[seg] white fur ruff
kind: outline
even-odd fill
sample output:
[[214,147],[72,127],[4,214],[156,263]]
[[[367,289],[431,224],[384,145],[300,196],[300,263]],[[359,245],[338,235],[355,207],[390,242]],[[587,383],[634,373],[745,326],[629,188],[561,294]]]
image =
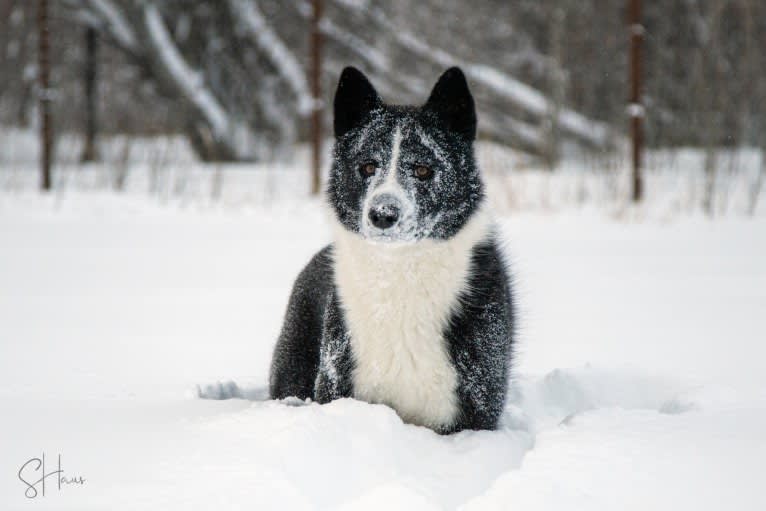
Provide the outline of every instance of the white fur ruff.
[[457,235],[446,241],[426,240],[408,244],[371,242],[336,223],[334,258],[336,285],[351,338],[351,346],[355,364],[353,376],[354,396],[363,401],[388,404],[407,422],[430,427],[446,427],[455,422],[458,412],[457,375],[442,335],[461,294],[467,287],[473,247],[489,235],[491,222],[488,213],[481,207]]

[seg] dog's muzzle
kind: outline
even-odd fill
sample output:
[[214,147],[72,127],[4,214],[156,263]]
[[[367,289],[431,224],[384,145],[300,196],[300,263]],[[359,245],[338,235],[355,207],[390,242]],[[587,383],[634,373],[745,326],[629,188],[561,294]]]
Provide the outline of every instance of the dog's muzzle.
[[396,225],[401,216],[402,206],[398,198],[390,194],[383,193],[374,198],[369,206],[368,219],[371,225],[380,230],[386,230]]

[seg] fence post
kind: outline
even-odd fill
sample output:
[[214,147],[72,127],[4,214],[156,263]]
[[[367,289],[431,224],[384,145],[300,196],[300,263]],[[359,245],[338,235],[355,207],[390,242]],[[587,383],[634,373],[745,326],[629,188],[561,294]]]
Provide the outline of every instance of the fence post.
[[83,152],[81,158],[81,162],[90,162],[95,161],[99,158],[96,141],[98,126],[97,80],[98,68],[98,33],[94,28],[88,27],[85,33],[86,59],[84,70],[84,84],[86,124]]
[[52,153],[52,123],[50,109],[50,104],[52,100],[49,81],[50,73],[49,48],[48,5],[48,0],[38,0],[37,20],[38,36],[38,74],[41,148],[41,190],[48,191],[52,186],[51,173]]
[[313,100],[313,105],[311,127],[312,157],[312,174],[311,191],[312,195],[318,195],[321,187],[320,180],[322,149],[322,119],[323,109],[321,97],[321,74],[322,69],[321,54],[322,38],[319,26],[322,14],[322,0],[312,0],[313,12],[311,20],[311,42],[310,46],[311,74],[311,84]]
[[642,161],[643,139],[642,122],[645,110],[642,103],[641,90],[642,66],[641,57],[642,59],[641,49],[644,36],[644,28],[641,22],[641,0],[629,0],[630,66],[630,103],[628,111],[631,122],[632,154],[632,202],[640,202],[643,197]]

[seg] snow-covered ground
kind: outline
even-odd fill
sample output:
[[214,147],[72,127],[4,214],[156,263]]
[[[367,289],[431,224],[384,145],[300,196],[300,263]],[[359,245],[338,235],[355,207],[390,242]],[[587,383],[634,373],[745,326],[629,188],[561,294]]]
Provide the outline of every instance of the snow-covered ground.
[[[522,212],[567,213],[574,209],[588,209],[619,218],[666,220],[703,213],[709,216],[766,217],[766,164],[760,151],[752,148],[720,149],[714,152],[715,173],[710,177],[705,172],[707,157],[704,151],[694,148],[647,151],[644,172],[645,200],[640,208],[629,208],[631,178],[627,155],[587,155],[570,148],[555,173],[548,171],[524,154],[490,142],[480,141],[477,153],[493,207],[503,214]],[[291,161],[274,164],[205,164],[198,161],[184,137],[146,137],[106,136],[100,140],[101,164],[81,165],[82,141],[78,136],[64,134],[56,141],[54,185],[59,203],[72,192],[116,190],[163,204],[175,202],[184,207],[205,207],[212,204],[230,209],[281,204],[308,195],[310,181],[306,175],[310,159],[307,145],[298,145]],[[0,126],[0,191],[15,193],[36,189],[38,179],[38,144],[36,132]],[[329,161],[329,140],[325,147]]]
[[[0,196],[0,509],[371,509],[715,509],[760,510],[766,508],[763,484],[766,453],[766,219],[735,216],[712,221],[695,214],[671,219],[609,216],[588,209],[556,213],[511,213],[499,218],[515,268],[521,316],[516,375],[502,429],[492,432],[466,432],[446,437],[404,423],[387,407],[345,400],[326,405],[264,401],[267,370],[292,280],[309,256],[330,239],[318,201],[284,200],[265,206],[230,207],[179,200],[164,204],[143,194],[70,189],[47,197],[11,187]],[[46,493],[30,502],[17,475],[24,462],[44,454],[47,472],[55,470],[59,453],[65,477],[84,476],[85,484],[57,488],[55,475],[47,480]],[[35,480],[34,462],[21,472],[28,481]]]
[[[757,150],[720,151],[712,198],[715,221],[702,211],[706,189],[703,153],[694,149],[648,154],[647,199],[642,207],[627,207],[628,175],[620,160],[568,158],[556,174],[532,167],[522,155],[490,144],[480,144],[479,155],[515,271],[520,310],[520,332],[514,380],[502,429],[492,432],[464,432],[447,438],[401,422],[388,407],[344,400],[327,405],[267,401],[265,387],[269,362],[293,278],[312,254],[330,240],[324,210],[319,200],[307,200],[306,148],[290,163],[275,165],[204,165],[195,160],[184,140],[112,137],[101,142],[105,164],[80,166],[78,139],[63,137],[57,145],[56,190],[46,198],[36,193],[35,133],[0,128],[0,509],[28,509],[387,509],[766,509],[762,488],[766,422],[766,191],[753,195],[763,164]],[[30,489],[18,477],[33,483],[41,476],[35,460],[45,453],[47,474],[57,469],[59,453],[65,477],[85,477],[85,483],[58,488],[55,474]]]

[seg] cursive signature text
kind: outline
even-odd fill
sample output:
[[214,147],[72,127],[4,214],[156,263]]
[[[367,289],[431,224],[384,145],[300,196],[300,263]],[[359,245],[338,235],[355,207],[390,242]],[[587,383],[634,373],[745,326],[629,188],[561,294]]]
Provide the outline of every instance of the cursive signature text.
[[18,478],[26,487],[25,492],[25,496],[31,500],[40,496],[44,497],[46,493],[46,480],[49,480],[49,484],[55,480],[55,486],[59,492],[63,486],[72,485],[84,485],[86,481],[84,477],[79,475],[73,476],[67,476],[62,468],[61,459],[61,454],[58,455],[57,460],[56,470],[46,471],[46,463],[45,452],[40,458],[33,458],[25,462],[18,471]]

